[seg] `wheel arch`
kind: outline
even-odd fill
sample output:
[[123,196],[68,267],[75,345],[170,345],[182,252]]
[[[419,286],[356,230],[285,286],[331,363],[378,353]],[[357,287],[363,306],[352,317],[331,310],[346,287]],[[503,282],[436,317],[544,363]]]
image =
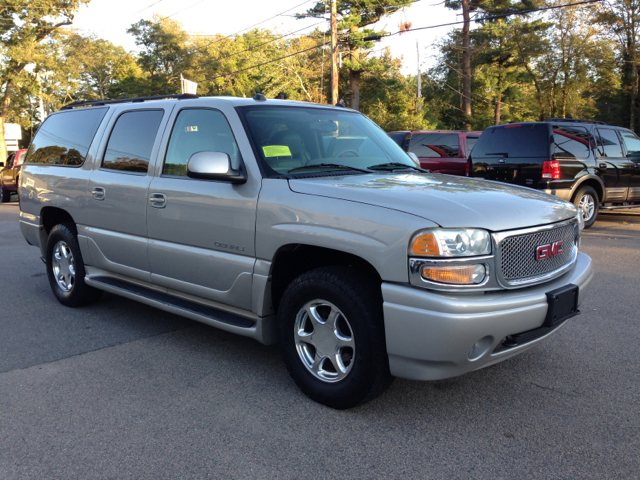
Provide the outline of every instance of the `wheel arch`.
[[73,233],[77,234],[76,224],[72,216],[65,210],[58,207],[46,206],[40,210],[40,221],[41,225],[40,232],[40,247],[42,255],[44,255],[47,243],[47,239],[51,230],[55,225],[63,223],[69,225],[73,232]]
[[303,244],[288,244],[279,248],[274,257],[271,267],[271,299],[273,308],[277,311],[281,298],[288,285],[298,276],[310,270],[321,267],[334,266],[345,266],[356,269],[361,272],[375,284],[379,289],[382,281],[380,275],[373,265],[366,260],[356,255],[329,248]]
[[579,180],[573,188],[571,196],[571,201],[574,201],[576,195],[580,188],[584,186],[590,186],[595,190],[598,195],[599,202],[602,203],[604,200],[606,190],[602,181],[600,178],[594,175],[589,175]]

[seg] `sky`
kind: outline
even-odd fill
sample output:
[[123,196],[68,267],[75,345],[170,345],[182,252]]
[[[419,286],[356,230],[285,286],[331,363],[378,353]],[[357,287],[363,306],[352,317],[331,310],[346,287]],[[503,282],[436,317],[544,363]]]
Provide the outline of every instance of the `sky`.
[[[300,20],[290,17],[296,13],[302,13],[313,6],[317,0],[261,0],[92,0],[89,4],[81,7],[77,13],[72,27],[84,34],[92,33],[130,51],[137,49],[132,36],[125,32],[130,25],[142,19],[151,19],[154,14],[168,16],[182,23],[189,34],[210,35],[219,33],[229,35],[242,31],[253,26],[277,31],[284,34],[310,26],[296,35],[307,33],[316,27],[312,25],[322,20],[316,18]],[[453,27],[441,27],[432,29],[405,33],[382,39],[374,48],[375,53],[389,46],[394,57],[403,57],[403,73],[416,74],[419,54],[422,72],[435,63],[436,45]],[[440,0],[419,0],[414,5],[383,19],[376,27],[391,33],[399,31],[399,24],[405,21],[412,22],[412,29],[462,20],[455,12],[447,9]]]

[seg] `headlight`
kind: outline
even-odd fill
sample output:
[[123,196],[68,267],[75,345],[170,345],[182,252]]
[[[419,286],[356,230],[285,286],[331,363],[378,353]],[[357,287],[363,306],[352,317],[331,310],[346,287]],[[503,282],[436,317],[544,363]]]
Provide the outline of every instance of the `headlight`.
[[421,232],[414,236],[409,250],[411,255],[431,257],[461,257],[487,255],[491,253],[491,244],[489,232],[478,229],[434,229]]
[[578,208],[578,213],[577,211],[576,217],[578,221],[579,229],[580,233],[584,228],[584,222],[583,213],[581,208]]

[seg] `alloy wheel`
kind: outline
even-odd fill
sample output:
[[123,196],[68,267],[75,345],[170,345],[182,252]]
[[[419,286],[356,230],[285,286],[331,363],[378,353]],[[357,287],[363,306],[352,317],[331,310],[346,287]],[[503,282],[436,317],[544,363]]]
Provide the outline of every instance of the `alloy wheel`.
[[351,371],[355,355],[355,344],[353,331],[347,319],[338,307],[328,301],[316,299],[307,303],[299,310],[294,323],[294,335],[296,350],[303,364],[313,376],[327,383],[334,383],[343,380]]
[[63,241],[58,241],[54,247],[52,258],[52,266],[53,274],[57,284],[63,291],[68,292],[72,290],[75,283],[75,275],[76,273],[74,257],[67,243]]

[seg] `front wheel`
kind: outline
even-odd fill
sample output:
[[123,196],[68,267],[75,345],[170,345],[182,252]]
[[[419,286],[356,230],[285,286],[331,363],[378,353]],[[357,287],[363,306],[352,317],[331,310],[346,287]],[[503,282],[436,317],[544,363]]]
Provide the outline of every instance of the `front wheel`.
[[581,211],[585,228],[591,227],[597,219],[599,207],[599,201],[597,193],[592,187],[584,186],[578,190],[574,198],[573,202],[578,208]]
[[5,203],[10,202],[11,198],[11,191],[9,190],[2,189],[2,203]]
[[59,302],[70,307],[79,307],[95,302],[100,298],[102,291],[87,285],[84,280],[85,270],[81,253],[73,227],[65,224],[58,224],[52,228],[48,238],[46,253],[46,267],[48,279],[52,290]]
[[281,348],[286,366],[291,376],[300,389],[313,400],[336,409],[350,408],[371,400],[386,390],[393,378],[389,372],[385,341],[381,299],[379,288],[357,272],[345,267],[323,267],[304,273],[292,282],[286,290],[280,303],[279,315]]

